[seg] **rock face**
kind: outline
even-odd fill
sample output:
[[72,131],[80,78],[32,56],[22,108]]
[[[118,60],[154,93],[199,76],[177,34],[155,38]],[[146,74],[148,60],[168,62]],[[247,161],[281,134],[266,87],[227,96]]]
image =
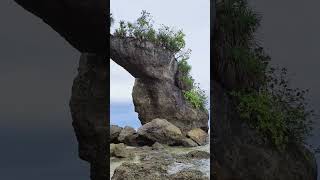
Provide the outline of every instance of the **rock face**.
[[28,11],[39,17],[56,31],[70,43],[70,44],[81,52],[86,52],[106,55],[107,50],[108,36],[109,34],[107,21],[108,17],[107,2],[106,0],[76,0],[78,1],[70,0],[14,0],[20,5]]
[[214,137],[213,150],[213,154],[215,158],[214,169],[216,169],[215,174],[215,179],[224,180],[230,179],[249,180],[317,180],[317,167],[314,156],[309,150],[302,146],[292,144],[286,151],[281,153],[268,143],[264,143],[263,139],[259,135],[255,130],[250,128],[242,121],[238,117],[232,102],[232,99],[226,94],[227,90],[222,87],[219,82],[215,81],[213,83],[213,103],[220,106],[214,106],[213,126],[214,126],[212,133]]
[[133,155],[127,150],[125,145],[122,143],[118,144],[110,144],[110,155],[115,157],[122,158],[127,158]]
[[204,145],[208,143],[208,134],[201,129],[199,128],[195,128],[197,129],[193,129],[189,131],[188,130],[187,136],[197,143],[199,145]]
[[154,142],[158,142],[162,144],[173,145],[178,144],[181,140],[183,136],[179,128],[178,128],[166,120],[164,119],[155,119],[150,122],[144,125],[138,129],[138,134],[141,136]]
[[186,101],[183,95],[181,84],[178,74],[178,65],[173,53],[170,52],[147,41],[141,41],[131,38],[122,38],[111,36],[110,41],[111,59],[128,71],[133,76],[136,78],[132,94],[135,107],[135,111],[139,114],[139,118],[142,124],[145,124],[157,118],[165,119],[179,128],[184,135],[188,131],[195,128],[200,128],[207,132],[208,128],[208,112],[203,110],[197,109]]
[[111,125],[110,130],[110,136],[109,138],[111,143],[116,143],[120,142],[118,140],[119,135],[123,128],[120,127],[116,125]]
[[82,54],[80,60],[78,74],[74,81],[72,88],[72,94],[70,102],[71,115],[73,120],[72,124],[74,128],[79,145],[79,154],[80,158],[90,163],[91,167],[91,180],[103,180],[107,179],[107,148],[109,144],[106,137],[109,133],[108,116],[106,109],[107,95],[107,78],[106,74],[107,70],[107,64],[105,59],[101,56],[93,54]]

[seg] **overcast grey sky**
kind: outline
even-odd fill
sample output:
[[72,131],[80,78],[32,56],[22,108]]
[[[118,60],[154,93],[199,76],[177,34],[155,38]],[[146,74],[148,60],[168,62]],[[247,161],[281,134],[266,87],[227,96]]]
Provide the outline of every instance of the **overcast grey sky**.
[[[192,66],[192,74],[196,82],[200,83],[200,87],[206,91],[209,96],[210,80],[210,1],[208,0],[189,1],[181,0],[164,0],[160,1],[140,0],[111,0],[111,11],[116,21],[115,26],[116,28],[119,20],[134,21],[140,16],[142,10],[146,10],[152,15],[156,25],[164,24],[178,29],[182,29],[186,35],[186,48],[189,48],[193,51],[189,62]],[[131,94],[134,81],[133,77],[121,67],[111,61],[111,87],[110,92],[111,98],[111,102],[119,102],[132,103],[132,99]]]

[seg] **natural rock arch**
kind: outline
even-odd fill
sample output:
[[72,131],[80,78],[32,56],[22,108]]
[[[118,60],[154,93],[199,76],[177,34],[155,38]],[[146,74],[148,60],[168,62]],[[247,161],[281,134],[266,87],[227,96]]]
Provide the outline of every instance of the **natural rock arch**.
[[194,108],[191,104],[186,101],[183,95],[184,86],[183,88],[179,79],[178,61],[175,58],[173,53],[148,41],[143,41],[128,37],[126,38],[110,35],[110,55],[111,59],[128,71],[132,76],[136,78],[132,94],[135,111],[139,114],[139,118],[142,124],[148,123],[154,119],[159,118],[166,119],[173,124],[180,128],[183,133],[195,128],[200,128],[208,132],[208,111]]
[[91,180],[103,180],[108,179],[108,175],[107,168],[109,163],[107,157],[108,144],[107,139],[109,127],[108,122],[108,108],[106,105],[108,101],[107,90],[108,79],[107,76],[107,62],[106,57],[108,37],[107,12],[107,0],[80,0],[76,1],[72,0],[14,0],[20,5],[28,11],[39,17],[69,42],[71,45],[82,53],[79,65],[78,74],[74,81],[72,89],[72,96],[70,100],[70,106],[73,122],[72,122],[79,145],[79,154],[80,158],[90,163],[91,167]]

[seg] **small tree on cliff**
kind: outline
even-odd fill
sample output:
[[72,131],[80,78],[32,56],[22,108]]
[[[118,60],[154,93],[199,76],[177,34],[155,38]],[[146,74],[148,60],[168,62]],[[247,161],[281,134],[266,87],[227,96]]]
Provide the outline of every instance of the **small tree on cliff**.
[[208,101],[206,100],[208,99],[205,93],[193,79],[190,73],[191,67],[188,63],[188,59],[190,58],[191,50],[189,49],[185,50],[186,43],[185,42],[185,35],[182,30],[176,30],[173,28],[168,27],[170,26],[161,25],[161,27],[157,29],[154,28],[154,24],[151,14],[144,10],[141,13],[141,15],[134,23],[122,21],[119,22],[119,27],[115,30],[114,35],[121,38],[133,38],[142,41],[149,41],[159,46],[159,48],[163,48],[173,53],[178,62],[178,66],[179,70],[183,75],[182,80],[187,86],[191,87],[190,90],[183,90],[184,95],[185,99],[189,102],[196,108],[205,109]]

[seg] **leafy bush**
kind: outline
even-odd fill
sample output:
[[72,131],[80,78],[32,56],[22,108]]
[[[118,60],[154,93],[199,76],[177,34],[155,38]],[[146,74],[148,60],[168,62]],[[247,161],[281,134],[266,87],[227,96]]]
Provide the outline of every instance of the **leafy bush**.
[[137,19],[135,23],[120,21],[120,27],[115,31],[115,35],[119,37],[133,37],[140,40],[147,40],[153,42],[153,43],[161,46],[175,53],[177,53],[182,50],[185,46],[185,41],[184,39],[185,35],[182,30],[175,31],[174,29],[164,25],[162,25],[162,27],[157,30],[154,30],[152,17],[146,10],[142,11],[141,16]]
[[204,91],[199,88],[199,86],[195,85],[193,89],[184,92],[184,97],[196,108],[204,110],[205,109],[208,102],[207,101],[208,98],[207,97]]
[[258,44],[255,39],[254,35],[260,23],[260,16],[249,7],[246,0],[222,0],[217,5],[217,16],[215,36],[219,38],[215,40],[215,47],[221,48],[216,51],[218,57],[223,57],[225,61],[236,64],[239,69],[239,72],[244,73],[247,78],[253,79],[259,86],[245,87],[236,91],[235,90],[230,93],[236,100],[237,110],[240,118],[245,121],[252,127],[256,129],[280,150],[282,150],[287,147],[288,143],[304,143],[305,137],[311,134],[311,119],[314,114],[312,110],[308,109],[308,104],[305,97],[308,91],[295,88],[290,88],[286,69],[277,70],[269,65],[271,59]]

